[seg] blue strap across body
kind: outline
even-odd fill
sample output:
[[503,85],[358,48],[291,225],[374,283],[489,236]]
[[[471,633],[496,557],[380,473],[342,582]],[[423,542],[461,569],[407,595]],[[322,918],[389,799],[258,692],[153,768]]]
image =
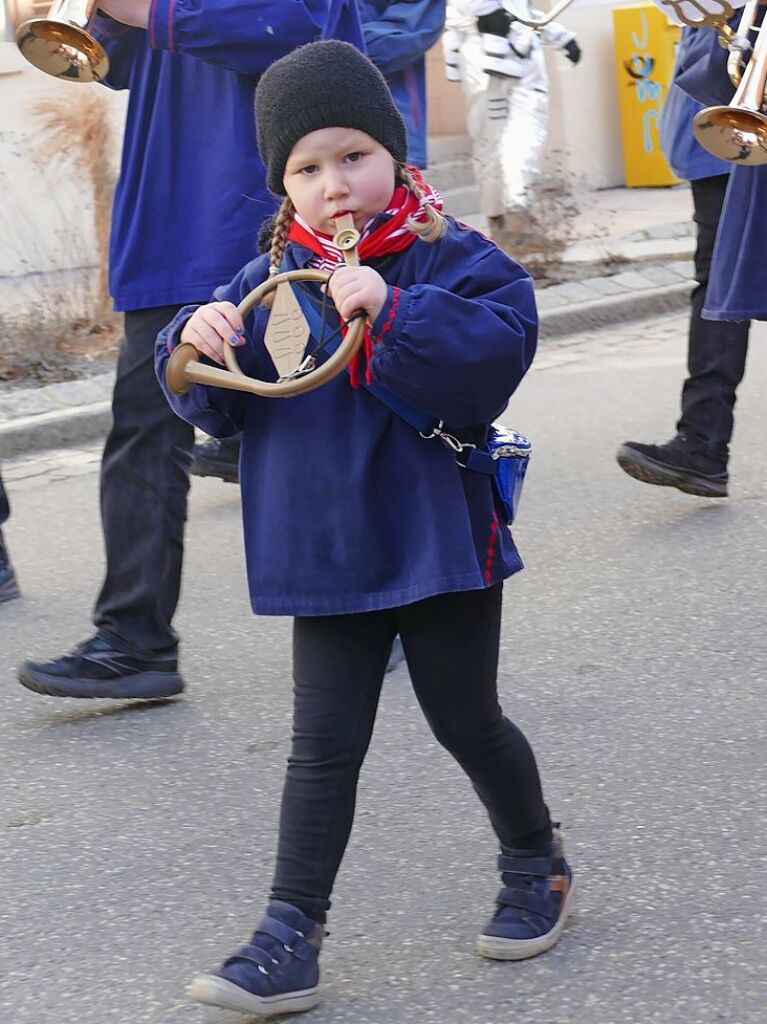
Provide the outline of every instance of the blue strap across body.
[[[452,432],[445,429],[444,421],[433,417],[410,404],[380,383],[374,381],[362,384],[372,395],[417,431],[425,439],[438,439],[452,451],[459,466],[468,471],[481,473],[491,477],[509,526],[516,517],[532,448],[529,437],[495,422],[489,426],[487,439],[483,447],[462,441]],[[310,332],[319,345],[312,354],[315,358],[321,353],[331,355],[341,343],[340,331],[336,330],[326,342],[323,338],[329,326],[306,291],[299,287],[294,287],[294,292],[309,325]]]

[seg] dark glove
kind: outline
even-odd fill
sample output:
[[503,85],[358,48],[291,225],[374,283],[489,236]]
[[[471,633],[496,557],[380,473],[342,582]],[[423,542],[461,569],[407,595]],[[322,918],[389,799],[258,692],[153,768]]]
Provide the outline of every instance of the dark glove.
[[581,58],[581,50],[575,39],[572,39],[562,48],[567,58],[575,65],[577,65]]
[[489,14],[481,16],[477,19],[477,28],[480,33],[494,35],[507,38],[512,22],[516,20],[512,15],[503,8],[499,8]]

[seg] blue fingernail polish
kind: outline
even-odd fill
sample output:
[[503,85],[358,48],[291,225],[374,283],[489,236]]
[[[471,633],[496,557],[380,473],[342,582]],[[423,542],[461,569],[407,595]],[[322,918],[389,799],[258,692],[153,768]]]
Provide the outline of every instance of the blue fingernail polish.
[[240,335],[244,334],[244,327],[240,326],[239,326],[235,328],[236,334]]
[[233,346],[237,346],[240,344],[241,340],[235,333],[229,339],[229,343]]

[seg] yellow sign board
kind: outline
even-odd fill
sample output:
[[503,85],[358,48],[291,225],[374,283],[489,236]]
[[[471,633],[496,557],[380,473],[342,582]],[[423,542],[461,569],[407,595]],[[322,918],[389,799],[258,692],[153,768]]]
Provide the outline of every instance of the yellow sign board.
[[630,187],[674,185],[678,180],[671,171],[660,148],[660,116],[672,76],[675,56],[675,47],[681,28],[668,18],[660,8],[651,2],[615,8],[613,14],[617,78],[625,177],[625,184]]

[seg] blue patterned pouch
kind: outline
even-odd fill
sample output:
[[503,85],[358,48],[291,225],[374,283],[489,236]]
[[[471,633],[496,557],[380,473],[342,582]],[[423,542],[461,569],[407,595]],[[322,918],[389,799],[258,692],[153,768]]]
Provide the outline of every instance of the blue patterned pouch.
[[490,429],[486,450],[496,464],[496,471],[493,479],[497,494],[506,513],[508,525],[513,522],[517,513],[523,486],[529,463],[532,447],[529,438],[523,434],[494,423]]

